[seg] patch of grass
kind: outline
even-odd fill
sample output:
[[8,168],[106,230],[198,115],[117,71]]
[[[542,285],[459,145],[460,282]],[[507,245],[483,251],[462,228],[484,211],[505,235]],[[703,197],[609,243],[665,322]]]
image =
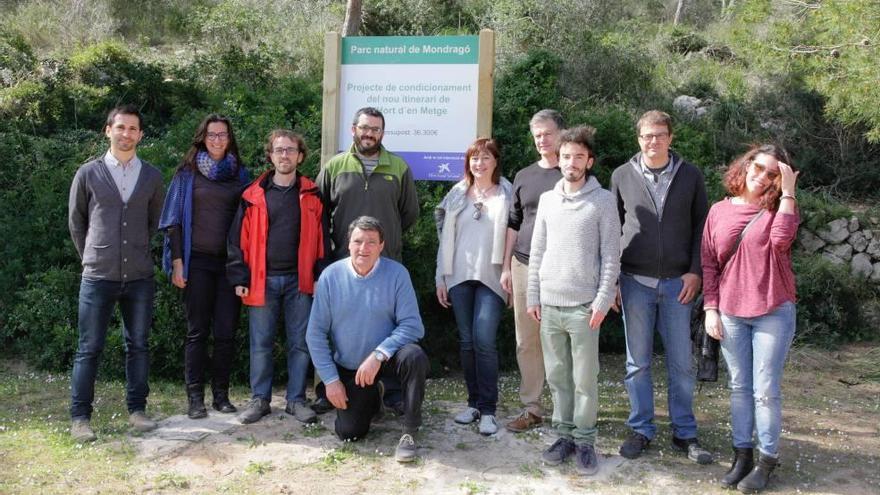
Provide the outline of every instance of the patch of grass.
[[302,436],[308,438],[316,438],[324,435],[328,430],[322,423],[318,422],[318,423],[307,424],[303,427],[302,432]]
[[254,475],[261,476],[270,472],[275,469],[273,465],[270,461],[258,462],[252,461],[245,467],[245,473]]
[[534,463],[525,463],[520,466],[520,472],[524,475],[533,478],[539,479],[544,478],[545,474],[538,464]]
[[469,495],[473,495],[481,493],[485,493],[488,489],[486,487],[475,482],[471,480],[467,480],[460,483],[459,487],[465,494]]
[[325,454],[319,461],[319,466],[322,470],[329,471],[335,471],[341,465],[352,459],[357,453],[357,451],[351,443],[344,443],[341,447],[332,449]]
[[174,489],[187,489],[191,486],[189,480],[185,477],[178,474],[165,472],[167,473],[162,473],[156,477],[156,484],[159,489],[173,488]]

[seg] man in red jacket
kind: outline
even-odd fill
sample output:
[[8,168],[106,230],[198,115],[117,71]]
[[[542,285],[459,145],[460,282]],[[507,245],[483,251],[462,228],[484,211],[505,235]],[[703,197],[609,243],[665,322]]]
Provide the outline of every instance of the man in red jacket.
[[229,234],[227,275],[237,294],[249,308],[250,366],[251,401],[238,419],[244,424],[253,423],[270,413],[273,373],[272,352],[278,318],[283,316],[286,339],[288,378],[285,411],[305,423],[315,422],[317,416],[307,405],[305,393],[307,372],[310,360],[305,338],[316,278],[329,249],[328,222],[316,184],[296,170],[308,152],[303,138],[290,130],[276,130],[269,134],[265,152],[274,169],[263,174],[244,191],[239,209]]

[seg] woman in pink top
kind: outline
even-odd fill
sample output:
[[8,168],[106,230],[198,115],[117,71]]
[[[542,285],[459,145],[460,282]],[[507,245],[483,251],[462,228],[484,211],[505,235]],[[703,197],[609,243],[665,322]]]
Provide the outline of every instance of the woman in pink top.
[[[785,360],[795,332],[795,282],[791,260],[791,247],[796,235],[799,221],[795,196],[797,172],[792,169],[786,151],[774,145],[755,146],[730,164],[723,183],[731,196],[712,205],[705,224],[701,248],[704,285],[705,328],[708,334],[721,342],[722,351],[730,373],[732,435],[735,457],[731,468],[722,480],[722,487],[736,488],[745,493],[754,493],[763,489],[777,463],[781,421],[781,381]],[[753,434],[756,430],[759,453],[757,465],[753,460]],[[747,229],[737,245],[740,234],[748,224]]]

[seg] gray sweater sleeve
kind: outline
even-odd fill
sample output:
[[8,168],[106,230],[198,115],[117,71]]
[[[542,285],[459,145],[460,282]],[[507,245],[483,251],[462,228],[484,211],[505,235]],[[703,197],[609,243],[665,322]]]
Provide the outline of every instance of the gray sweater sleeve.
[[88,207],[88,193],[84,178],[83,168],[77,170],[72,183],[69,195],[69,211],[68,219],[69,229],[72,240],[80,259],[82,259],[85,243],[86,234],[88,230],[88,220],[89,216]]
[[617,283],[620,271],[620,222],[615,195],[607,194],[608,201],[603,201],[600,224],[600,235],[599,252],[601,265],[598,292],[591,305],[592,311],[606,314],[615,298]]

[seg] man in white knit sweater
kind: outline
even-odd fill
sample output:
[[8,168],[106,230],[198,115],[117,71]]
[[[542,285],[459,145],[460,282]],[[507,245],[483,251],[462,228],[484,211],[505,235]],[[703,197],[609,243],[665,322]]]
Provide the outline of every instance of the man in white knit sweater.
[[556,466],[574,454],[577,471],[584,476],[598,472],[598,460],[595,450],[598,393],[597,378],[599,369],[598,352],[599,328],[614,299],[619,271],[619,254],[620,225],[615,198],[589,173],[594,163],[593,128],[582,126],[563,131],[559,141],[559,162],[563,177],[552,190],[545,193],[540,198],[531,246],[527,300],[529,314],[540,322],[545,369],[553,400],[552,422],[560,438],[541,455],[545,462]]

